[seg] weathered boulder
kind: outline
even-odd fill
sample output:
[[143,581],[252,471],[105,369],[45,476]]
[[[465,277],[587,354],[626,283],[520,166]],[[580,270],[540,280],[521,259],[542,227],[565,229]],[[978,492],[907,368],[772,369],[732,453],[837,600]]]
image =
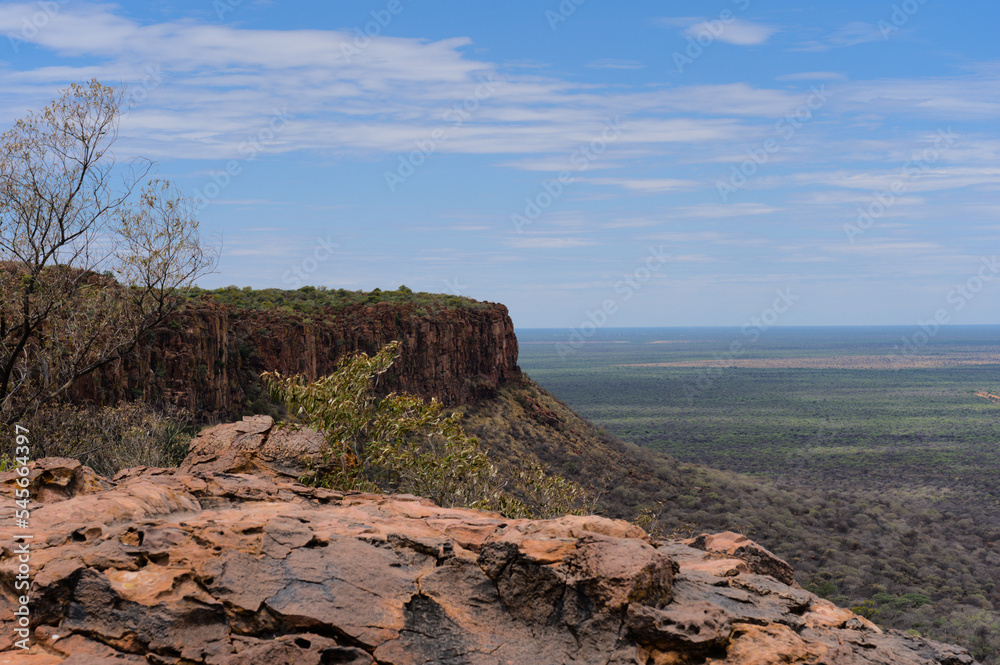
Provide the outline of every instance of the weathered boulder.
[[[110,487],[109,483],[91,469],[81,464],[78,460],[66,458],[48,457],[32,463],[28,476],[28,488],[34,502],[47,503],[70,498],[82,494],[92,494],[100,492]],[[9,497],[14,496],[14,490],[23,487],[15,482],[21,477],[12,472],[0,474],[0,492]]]
[[748,572],[770,576],[786,584],[795,585],[794,571],[789,564],[772,553],[744,536],[731,532],[717,534],[703,534],[683,542],[693,548],[707,552],[716,559],[738,560],[740,572]]
[[203,430],[191,442],[187,456],[180,466],[181,472],[210,473],[238,473],[271,476],[276,474],[299,478],[309,464],[318,465],[322,464],[323,436],[312,429],[290,425],[277,427],[270,416],[250,416],[238,422],[221,425]]
[[[89,472],[66,459],[33,462],[31,478],[50,477],[79,492],[40,492],[30,516],[30,650],[16,646],[18,556],[9,519],[0,524],[0,665],[146,663],[159,665],[324,664],[492,664],[525,663],[664,664],[869,663],[970,665],[975,662],[964,650],[896,633],[885,633],[856,615],[763,572],[760,549],[748,541],[712,554],[707,536],[699,550],[679,542],[654,543],[635,525],[593,516],[569,516],[554,520],[510,520],[493,513],[440,507],[418,497],[348,494],[302,486],[289,473],[266,469],[269,456],[278,454],[267,419],[250,419],[205,432],[180,470],[141,468],[123,472],[104,488],[88,484]],[[311,448],[298,434],[278,444],[296,452]],[[14,506],[10,491],[0,499],[7,514]],[[13,474],[0,474],[0,486],[8,486]]]

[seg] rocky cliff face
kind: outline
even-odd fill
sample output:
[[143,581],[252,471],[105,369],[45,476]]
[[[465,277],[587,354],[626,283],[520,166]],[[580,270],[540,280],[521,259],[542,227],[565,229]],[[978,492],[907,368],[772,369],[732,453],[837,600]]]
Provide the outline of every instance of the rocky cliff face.
[[463,308],[442,308],[432,314],[421,314],[414,305],[382,303],[311,312],[255,311],[209,302],[180,312],[152,333],[129,362],[79,384],[77,397],[106,403],[142,397],[150,401],[165,400],[192,410],[204,422],[230,420],[254,409],[267,410],[258,377],[261,372],[275,370],[287,374],[302,373],[313,379],[332,371],[340,357],[358,351],[373,353],[392,340],[401,340],[401,354],[387,375],[382,377],[380,389],[411,392],[428,398],[435,397],[448,406],[473,402],[492,396],[505,380],[518,374],[516,337],[506,306],[485,303]]
[[[107,483],[73,460],[46,459],[34,463],[28,476],[38,503],[32,511],[30,621],[21,638],[17,619],[22,602],[14,588],[19,566],[10,519],[0,526],[0,664],[34,665],[119,663],[187,665],[452,664],[567,663],[613,665],[744,664],[802,663],[825,664],[971,665],[975,662],[964,650],[897,633],[884,633],[864,619],[794,586],[788,565],[736,533],[705,536],[686,542],[656,542],[632,524],[598,517],[569,517],[547,521],[507,520],[496,514],[442,508],[418,497],[347,494],[301,486],[294,480],[296,460],[316,453],[319,440],[314,434],[277,429],[266,416],[203,431],[180,470],[133,468]],[[14,473],[0,474],[0,507],[12,510]]]

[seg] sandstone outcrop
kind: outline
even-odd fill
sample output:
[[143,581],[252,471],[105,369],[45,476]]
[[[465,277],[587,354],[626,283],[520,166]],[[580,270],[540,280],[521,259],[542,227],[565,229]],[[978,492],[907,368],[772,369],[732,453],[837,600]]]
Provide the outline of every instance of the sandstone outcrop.
[[[72,460],[39,460],[30,474],[39,499],[31,512],[31,649],[26,652],[14,645],[18,599],[13,587],[18,566],[9,518],[0,527],[0,665],[207,664],[542,664],[827,664],[972,665],[975,661],[962,649],[879,629],[863,618],[776,578],[785,577],[781,560],[735,534],[702,537],[692,542],[654,542],[633,524],[592,516],[569,516],[554,520],[508,520],[497,514],[439,507],[418,497],[348,494],[303,486],[294,480],[294,464],[278,470],[273,466],[284,450],[309,455],[315,443],[308,434],[276,430],[267,418],[216,427],[199,438],[181,469],[136,468],[119,473],[112,483],[102,482]],[[0,474],[3,514],[11,514],[13,473]]]
[[181,472],[258,474],[268,476],[281,475],[297,479],[310,464],[317,466],[322,462],[323,435],[314,430],[294,425],[277,426],[270,416],[260,415],[247,417],[238,422],[220,425],[202,430],[190,443],[187,456],[179,467]]
[[101,377],[89,377],[76,387],[76,399],[108,403],[139,398],[152,402],[164,400],[189,409],[203,422],[220,422],[240,417],[248,406],[263,408],[259,376],[265,370],[317,378],[333,371],[340,357],[360,351],[372,354],[393,340],[401,341],[400,355],[389,372],[380,378],[379,390],[415,393],[427,399],[434,397],[449,407],[492,397],[503,382],[519,375],[517,339],[506,306],[484,302],[463,308],[443,308],[431,314],[422,313],[412,304],[378,303],[312,312],[247,310],[209,301],[175,314],[146,339],[127,362],[107,370]]
[[[695,538],[683,541],[683,543],[693,548],[704,551],[714,556],[715,560],[732,561],[736,563],[739,572],[747,572],[769,576],[789,585],[795,585],[794,571],[790,565],[772,553],[742,535],[728,532],[720,534],[703,534]],[[707,558],[706,562],[714,559]]]

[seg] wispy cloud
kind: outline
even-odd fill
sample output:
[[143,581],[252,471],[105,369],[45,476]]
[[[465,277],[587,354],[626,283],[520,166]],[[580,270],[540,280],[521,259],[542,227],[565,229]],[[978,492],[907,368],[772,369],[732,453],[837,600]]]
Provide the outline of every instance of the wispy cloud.
[[586,67],[594,69],[629,70],[636,70],[645,68],[644,64],[640,62],[631,60],[609,59],[603,59],[587,63]]
[[830,251],[850,254],[882,255],[887,254],[904,254],[911,256],[917,253],[923,253],[940,251],[942,247],[936,243],[924,242],[887,242],[859,243],[853,244],[847,243],[831,246]]
[[843,48],[865,43],[885,41],[885,36],[880,28],[876,24],[864,22],[851,22],[818,40],[809,41],[792,48],[793,51],[806,52],[822,52],[837,48]]
[[951,119],[957,116],[986,118],[1000,116],[1000,71],[946,79],[888,79],[853,83],[845,88],[845,95],[836,101],[845,108],[861,110],[913,114]]
[[[677,85],[609,85],[571,80],[481,59],[467,37],[433,40],[375,36],[359,56],[346,57],[341,45],[353,42],[354,34],[341,30],[262,30],[185,22],[138,22],[112,5],[68,4],[32,40],[40,48],[67,58],[55,66],[0,67],[0,118],[14,118],[52,98],[55,87],[93,76],[136,83],[153,64],[162,72],[162,83],[122,122],[123,150],[150,156],[208,160],[207,170],[239,154],[246,139],[267,130],[270,115],[285,108],[291,121],[265,148],[271,153],[319,153],[327,160],[394,158],[441,129],[448,135],[434,147],[438,153],[493,156],[494,165],[555,175],[568,168],[583,186],[572,191],[573,198],[632,195],[679,195],[713,188],[719,163],[739,165],[775,131],[775,123],[801,107],[811,82],[830,81],[829,121],[813,122],[771,156],[746,190],[796,188],[791,201],[717,206],[705,203],[672,207],[670,217],[696,221],[786,214],[787,205],[848,206],[892,185],[912,150],[921,147],[923,133],[955,121],[1000,118],[1000,66],[970,67],[951,77],[918,77],[855,81],[831,71],[795,72],[778,77],[780,84],[742,82]],[[894,210],[919,207],[922,192],[998,187],[1000,144],[985,127],[909,183]],[[778,30],[772,26],[735,19],[718,39],[744,47],[766,43]],[[622,117],[622,134],[578,176],[573,159],[600,137],[609,119]],[[856,45],[875,38],[870,23],[847,25],[820,40],[829,47]],[[37,10],[34,4],[10,3],[0,6],[0,33],[18,29],[25,12]],[[524,238],[522,247],[555,249],[593,244],[584,238]],[[637,61],[606,59],[589,62],[589,69],[628,70],[643,66]],[[700,16],[659,21],[689,33],[708,19]],[[451,122],[450,108],[474,98],[476,110],[460,123]],[[890,137],[858,130],[875,122],[900,127]],[[479,220],[452,229],[466,233],[488,229]],[[921,128],[910,131],[898,119],[920,120]],[[557,210],[546,213],[546,224],[557,225]],[[254,201],[230,199],[216,204],[248,205]],[[476,97],[489,81],[493,91]],[[638,214],[643,226],[655,216]],[[615,221],[589,227],[613,228]],[[621,209],[607,218],[622,220]]]
[[792,177],[794,182],[817,184],[855,190],[865,190],[873,192],[887,191],[903,182],[907,193],[938,191],[963,188],[977,185],[1000,184],[1000,168],[994,167],[973,168],[965,167],[943,167],[939,168],[927,168],[912,174],[903,174],[899,168],[880,172],[868,171],[842,171],[799,174]]
[[847,78],[843,73],[824,71],[816,71],[812,72],[803,72],[788,74],[779,76],[774,80],[783,81],[813,81],[836,80],[844,80]]
[[[405,152],[440,129],[448,135],[436,148],[441,152],[480,154],[571,155],[573,150],[600,134],[608,118],[626,113],[637,117],[616,143],[616,148],[731,140],[743,131],[738,120],[672,116],[715,109],[764,114],[778,107],[785,93],[733,87],[716,91],[700,89],[653,92],[609,89],[530,74],[515,74],[467,55],[468,37],[434,40],[374,36],[364,51],[355,56],[342,50],[355,36],[343,30],[257,30],[228,25],[203,25],[190,22],[142,23],[123,17],[112,5],[67,5],[30,39],[39,47],[69,58],[89,58],[87,65],[0,71],[0,113],[12,118],[51,98],[53,87],[96,76],[106,81],[140,82],[147,65],[155,62],[163,82],[124,120],[122,149],[155,157],[228,159],[238,155],[247,138],[267,129],[270,114],[286,111],[293,120],[266,148],[271,154],[302,150],[368,155]],[[17,4],[0,7],[0,33],[14,28],[33,5]],[[474,99],[476,112],[458,123],[448,110]],[[635,67],[637,62],[611,60],[592,63],[599,67]]]
[[598,242],[575,238],[541,237],[542,236],[532,237],[517,237],[513,238],[508,241],[508,245],[521,249],[566,249],[597,245]]
[[658,17],[650,21],[655,25],[666,27],[687,28],[695,24],[706,21],[704,17],[694,16],[687,16],[683,17]]
[[611,229],[638,228],[643,228],[660,225],[670,220],[666,218],[647,218],[641,217],[639,218],[628,218],[616,219],[608,223],[604,224],[604,228]]
[[739,46],[753,46],[763,44],[773,35],[778,32],[777,28],[740,19],[733,19],[728,22],[715,21],[715,22],[704,21],[696,23],[685,30],[685,37],[696,38],[702,34],[710,34],[720,41]]
[[633,192],[650,194],[665,192],[688,191],[705,187],[703,183],[691,180],[663,178],[589,178],[584,181],[597,185],[613,186],[620,187]]
[[712,204],[675,208],[671,210],[671,214],[675,214],[681,217],[722,219],[736,217],[767,215],[778,212],[780,208],[757,203],[737,203],[725,205]]

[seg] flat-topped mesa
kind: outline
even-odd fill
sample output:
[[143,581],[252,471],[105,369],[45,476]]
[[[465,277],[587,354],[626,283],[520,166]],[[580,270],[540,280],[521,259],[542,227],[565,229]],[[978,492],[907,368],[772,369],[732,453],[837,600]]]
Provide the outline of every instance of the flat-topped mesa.
[[[691,542],[655,542],[631,523],[590,516],[570,516],[552,520],[511,520],[494,513],[440,507],[427,500],[404,495],[349,494],[299,485],[294,460],[277,469],[272,462],[289,452],[306,459],[317,451],[315,435],[275,428],[268,417],[256,417],[203,432],[181,469],[131,469],[104,483],[71,459],[35,461],[29,479],[42,504],[32,511],[31,649],[25,653],[15,646],[17,556],[10,533],[0,533],[0,664],[152,663],[221,665],[350,663],[357,665],[560,663],[618,665],[811,663],[824,664],[972,665],[976,662],[964,650],[895,632],[885,633],[863,618],[778,579],[788,577],[787,564],[736,533],[702,537]],[[0,474],[0,508],[13,509],[13,473]]]
[[400,340],[400,355],[388,373],[379,379],[378,390],[415,393],[428,399],[434,396],[448,407],[492,397],[503,382],[519,375],[517,339],[506,306],[482,302],[462,307],[441,307],[430,313],[412,303],[359,304],[307,311],[241,309],[214,301],[200,301],[196,307],[188,307],[152,332],[126,364],[80,382],[76,397],[106,403],[139,397],[154,402],[163,399],[191,410],[204,422],[218,422],[240,417],[250,409],[266,410],[267,400],[260,385],[260,372],[276,370],[284,374],[303,374],[313,379],[334,371],[339,358],[360,351],[372,354],[391,341]]

